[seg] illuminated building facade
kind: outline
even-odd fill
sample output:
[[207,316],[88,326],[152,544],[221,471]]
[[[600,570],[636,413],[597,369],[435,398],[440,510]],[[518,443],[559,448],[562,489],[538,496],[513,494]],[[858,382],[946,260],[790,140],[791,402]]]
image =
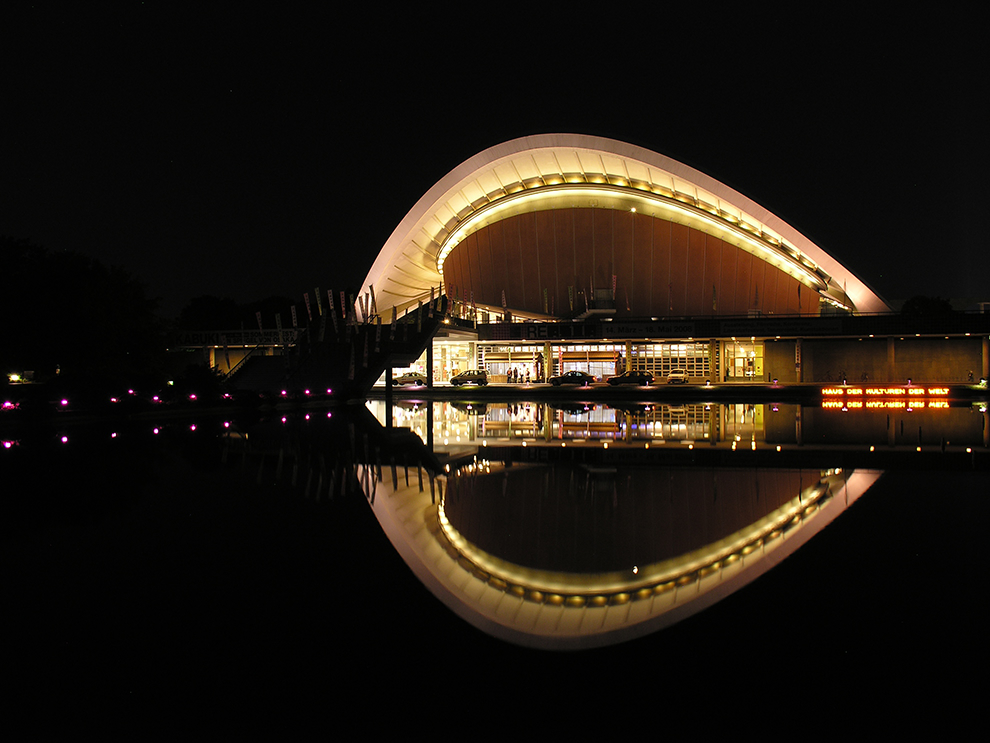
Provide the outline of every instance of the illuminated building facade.
[[[432,376],[439,383],[465,368],[484,367],[496,382],[527,374],[533,381],[576,368],[603,378],[631,367],[663,375],[684,368],[692,381],[811,381],[801,368],[813,359],[813,346],[801,347],[808,320],[890,312],[887,304],[860,279],[805,236],[750,199],[705,174],[653,151],[605,138],[571,134],[550,134],[520,138],[485,150],[451,171],[418,201],[388,239],[363,283],[383,319],[428,301],[433,291],[445,292],[462,327],[434,345]],[[880,381],[895,378],[893,349],[879,344],[862,371],[853,365],[863,350],[819,373]],[[972,369],[986,366],[986,351],[975,341],[958,363]],[[792,318],[791,332],[766,331],[765,319]]]

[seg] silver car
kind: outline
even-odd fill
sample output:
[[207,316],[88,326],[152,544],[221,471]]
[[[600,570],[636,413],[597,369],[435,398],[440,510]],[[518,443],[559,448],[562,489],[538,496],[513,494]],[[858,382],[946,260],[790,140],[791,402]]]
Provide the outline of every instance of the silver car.
[[410,385],[419,386],[427,384],[427,379],[423,374],[416,372],[408,372],[394,378],[392,383],[398,386]]

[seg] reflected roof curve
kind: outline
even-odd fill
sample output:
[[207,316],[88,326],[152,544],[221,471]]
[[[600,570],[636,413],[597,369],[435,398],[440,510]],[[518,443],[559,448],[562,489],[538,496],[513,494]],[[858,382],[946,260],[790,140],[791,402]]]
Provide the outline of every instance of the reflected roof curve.
[[363,289],[373,285],[379,311],[406,308],[428,298],[432,287],[441,285],[443,261],[457,243],[473,231],[512,214],[558,206],[591,205],[615,208],[634,208],[714,234],[781,268],[831,301],[860,312],[888,312],[887,304],[852,272],[789,224],[732,188],[680,162],[638,146],[606,138],[576,134],[544,134],[518,138],[485,150],[453,169],[420,198],[388,238],[364,281]]

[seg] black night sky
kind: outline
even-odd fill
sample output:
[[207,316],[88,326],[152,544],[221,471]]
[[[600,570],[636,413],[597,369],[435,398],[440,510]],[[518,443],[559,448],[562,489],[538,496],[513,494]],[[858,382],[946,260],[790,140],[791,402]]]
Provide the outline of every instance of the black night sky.
[[171,317],[194,295],[213,294],[241,301],[361,283],[381,245],[418,197],[454,166],[491,145],[527,134],[563,131],[605,136],[647,147],[698,168],[753,198],[845,262],[888,300],[923,294],[986,300],[989,261],[980,220],[990,195],[986,186],[988,105],[975,29],[962,18],[802,16],[800,22],[760,12],[734,19],[660,13],[566,20],[532,11],[520,18],[431,18],[421,9],[387,17],[351,11],[248,10],[241,6],[186,6],[150,2],[122,4],[113,11],[55,9],[44,3],[18,10],[7,26],[0,233],[58,250],[77,250],[137,274]]

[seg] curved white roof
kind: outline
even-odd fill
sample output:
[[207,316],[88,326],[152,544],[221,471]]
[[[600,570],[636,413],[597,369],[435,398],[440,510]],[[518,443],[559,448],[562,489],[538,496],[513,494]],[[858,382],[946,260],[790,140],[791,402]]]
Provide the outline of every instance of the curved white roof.
[[442,284],[442,259],[464,235],[500,217],[497,212],[529,210],[523,200],[585,199],[600,203],[643,204],[671,220],[683,222],[726,239],[782,268],[824,295],[861,312],[881,312],[889,309],[882,299],[851,272],[805,236],[757,203],[709,176],[668,157],[631,144],[600,137],[574,134],[546,134],[523,137],[489,148],[456,167],[423,195],[398,225],[381,250],[362,287],[373,286],[379,311],[407,307],[429,297],[430,288]]

